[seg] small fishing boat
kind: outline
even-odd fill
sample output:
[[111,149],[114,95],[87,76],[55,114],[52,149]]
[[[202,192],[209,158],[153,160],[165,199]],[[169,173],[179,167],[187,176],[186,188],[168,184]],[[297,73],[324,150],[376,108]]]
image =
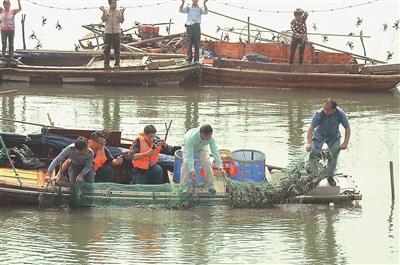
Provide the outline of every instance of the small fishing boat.
[[[158,185],[129,185],[130,175],[127,167],[116,168],[113,183],[82,184],[71,188],[68,183],[48,184],[44,181],[46,169],[43,165],[36,168],[26,169],[17,168],[15,170],[7,163],[0,166],[0,203],[11,202],[18,202],[37,205],[44,198],[50,202],[56,201],[80,207],[99,207],[107,206],[128,207],[135,206],[140,207],[147,206],[175,208],[186,207],[193,205],[205,205],[228,204],[226,180],[222,177],[217,177],[215,182],[216,194],[212,196],[203,185],[199,185],[195,188],[191,188],[190,192],[184,192],[179,184],[175,183],[172,176],[169,183]],[[9,148],[25,144],[38,156],[40,161],[47,165],[55,155],[72,142],[77,135],[88,136],[94,131],[86,130],[73,130],[44,128],[41,133],[28,135],[0,134],[5,144]],[[356,200],[361,200],[362,196],[358,190],[352,178],[344,175],[338,175],[334,177],[338,183],[337,187],[331,187],[324,180],[316,187],[306,193],[296,197],[293,201],[300,203],[350,203]],[[121,143],[121,132],[112,132],[108,140],[110,150],[115,155],[119,155],[127,150],[128,145]],[[281,171],[280,168],[268,166],[268,181],[273,180],[275,174]]]
[[183,84],[198,83],[201,69],[200,65],[190,64],[186,63],[182,56],[153,54],[141,54],[123,53],[121,57],[121,67],[106,69],[103,66],[102,55],[97,52],[56,52],[44,51],[38,52],[28,51],[16,52],[20,57],[15,67],[0,68],[0,81],[4,82],[57,83],[101,84],[141,85],[174,84]]

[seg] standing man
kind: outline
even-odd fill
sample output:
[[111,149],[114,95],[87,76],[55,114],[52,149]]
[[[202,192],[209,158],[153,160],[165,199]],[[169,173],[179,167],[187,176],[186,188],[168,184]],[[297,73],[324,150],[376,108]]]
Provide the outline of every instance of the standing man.
[[293,64],[294,60],[295,53],[298,45],[299,47],[299,64],[303,64],[303,59],[305,47],[307,40],[307,31],[306,20],[308,16],[308,13],[299,8],[294,11],[294,14],[295,18],[291,21],[292,37],[290,56],[289,64]]
[[208,189],[211,194],[215,194],[216,190],[215,190],[213,181],[214,177],[212,166],[210,159],[208,145],[215,160],[219,171],[224,174],[223,165],[215,140],[212,136],[213,130],[210,125],[204,125],[199,128],[195,128],[191,129],[185,134],[184,138],[184,142],[182,147],[183,161],[181,172],[180,184],[186,188],[189,174],[193,180],[196,178],[196,174],[194,166],[194,157],[195,153],[199,154],[200,158],[201,164],[205,172],[206,181],[206,185]]
[[7,41],[8,39],[9,53],[9,60],[13,59],[14,49],[15,26],[15,15],[22,10],[20,0],[18,0],[18,9],[10,9],[11,5],[10,0],[3,0],[3,7],[0,7],[0,22],[2,45],[2,57],[4,61],[7,47]]
[[105,22],[104,48],[104,67],[109,69],[110,65],[110,58],[111,46],[113,47],[114,51],[115,58],[115,62],[114,67],[118,68],[120,65],[120,47],[121,29],[120,24],[124,22],[124,16],[125,8],[117,9],[117,0],[108,0],[109,5],[109,9],[107,11],[104,7],[100,7],[100,9],[103,13],[101,18],[103,22]]
[[[344,150],[347,149],[351,133],[351,131],[347,117],[344,111],[338,107],[336,102],[330,98],[323,100],[323,107],[316,112],[313,117],[307,133],[307,142],[306,149],[309,153],[311,150],[310,159],[311,172],[313,176],[318,176],[318,155],[324,143],[326,143],[330,149],[331,155],[328,160],[327,171],[327,180],[331,186],[336,186],[336,183],[333,177],[335,173],[337,161],[340,150]],[[345,137],[344,142],[340,144],[341,135],[339,131],[339,123],[345,128]]]
[[84,182],[93,183],[94,179],[95,173],[93,169],[93,159],[94,155],[93,151],[89,148],[87,139],[83,137],[78,137],[74,143],[70,145],[63,149],[61,153],[53,160],[48,168],[45,178],[46,183],[51,181],[50,175],[57,166],[62,164],[65,160],[70,159],[70,165],[68,169],[68,177],[71,184],[75,184],[76,181],[80,182]]
[[201,30],[200,26],[201,22],[201,16],[208,13],[208,8],[206,4],[209,0],[204,0],[204,6],[202,9],[198,4],[198,0],[192,0],[192,5],[184,7],[185,1],[186,0],[182,0],[182,4],[179,8],[179,13],[187,13],[187,20],[185,24],[187,31],[186,35],[188,43],[187,50],[188,48],[187,55],[187,62],[191,63],[193,59],[192,49],[193,45],[195,49],[194,62],[199,62],[199,54],[201,34]]

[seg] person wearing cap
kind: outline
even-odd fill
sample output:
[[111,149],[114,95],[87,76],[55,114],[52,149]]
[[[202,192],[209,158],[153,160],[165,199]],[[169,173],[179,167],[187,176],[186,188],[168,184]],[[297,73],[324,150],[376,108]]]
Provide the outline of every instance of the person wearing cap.
[[[337,106],[337,102],[330,98],[328,98],[323,100],[323,107],[316,111],[313,117],[307,133],[307,142],[306,149],[310,154],[310,164],[312,177],[318,176],[318,161],[320,152],[325,142],[328,146],[332,155],[328,159],[326,178],[331,186],[336,186],[336,183],[333,177],[336,170],[337,161],[340,150],[344,150],[347,149],[350,138],[351,132],[350,126],[345,112]],[[339,129],[339,123],[345,128],[345,133],[344,142],[340,144],[341,135]]]
[[297,48],[298,45],[299,47],[299,61],[298,59],[299,64],[302,64],[304,55],[305,47],[307,40],[307,31],[306,20],[308,16],[308,13],[299,8],[294,11],[294,16],[295,18],[291,21],[292,39],[291,44],[289,64],[293,64],[294,60],[295,53]]
[[212,169],[212,166],[209,153],[211,152],[216,162],[218,169],[220,173],[225,174],[222,161],[214,138],[213,137],[213,128],[209,125],[204,125],[199,128],[194,128],[187,131],[184,137],[184,142],[182,148],[183,159],[183,163],[181,169],[181,174],[180,183],[183,188],[186,188],[189,176],[193,179],[197,178],[194,165],[194,158],[195,154],[199,154],[200,158],[201,165],[205,171],[206,185],[208,189],[211,194],[215,194],[216,192],[213,181],[214,177],[214,173]]
[[163,169],[158,163],[160,152],[167,146],[164,140],[160,139],[156,134],[157,132],[156,128],[152,125],[146,125],[143,130],[132,143],[128,156],[131,160],[131,162],[133,169],[133,178],[130,184],[163,184]]

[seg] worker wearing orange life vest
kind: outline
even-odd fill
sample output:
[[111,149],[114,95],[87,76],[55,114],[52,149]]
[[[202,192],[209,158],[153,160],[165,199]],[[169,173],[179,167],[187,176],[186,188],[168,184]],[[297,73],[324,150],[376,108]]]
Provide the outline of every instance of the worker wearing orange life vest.
[[160,165],[157,164],[160,152],[162,147],[166,145],[164,141],[159,139],[156,135],[156,128],[152,125],[147,125],[144,129],[143,133],[139,134],[137,138],[133,143],[131,147],[130,152],[131,157],[133,157],[132,161],[133,171],[133,179],[131,184],[163,184],[163,171]]
[[122,157],[114,158],[106,146],[106,140],[108,137],[108,132],[104,130],[102,131],[97,131],[92,134],[91,138],[88,142],[89,147],[93,150],[94,154],[93,164],[95,173],[96,173],[95,178],[95,182],[112,182],[114,171],[112,167],[121,165],[123,161]]

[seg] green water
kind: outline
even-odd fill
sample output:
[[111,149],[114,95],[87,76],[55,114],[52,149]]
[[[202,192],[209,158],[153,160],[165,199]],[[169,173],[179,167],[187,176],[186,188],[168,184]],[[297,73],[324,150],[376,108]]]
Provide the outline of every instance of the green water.
[[[180,211],[165,211],[122,209],[93,209],[57,211],[39,211],[35,208],[7,207],[0,208],[0,264],[138,264],[142,263],[197,264],[217,263],[234,264],[288,264],[347,264],[352,263],[399,264],[399,201],[392,205],[390,197],[389,162],[394,161],[398,196],[400,110],[399,97],[392,94],[383,94],[306,91],[245,90],[158,88],[139,88],[118,90],[112,87],[50,86],[3,85],[0,89],[20,89],[19,94],[0,97],[1,109],[0,117],[31,122],[48,124],[47,112],[57,126],[71,128],[111,129],[121,130],[125,138],[133,138],[147,124],[155,124],[162,136],[165,132],[164,123],[173,120],[168,142],[179,145],[186,130],[206,122],[213,125],[219,147],[233,150],[244,148],[262,150],[266,155],[268,164],[283,166],[303,151],[307,127],[314,111],[319,108],[321,99],[327,97],[337,98],[339,104],[348,114],[352,130],[349,149],[340,155],[339,171],[352,175],[363,195],[363,200],[357,205],[340,207],[293,205],[261,210],[236,210],[225,207],[206,207]],[[39,131],[35,126],[0,121],[0,132],[28,133]]]

